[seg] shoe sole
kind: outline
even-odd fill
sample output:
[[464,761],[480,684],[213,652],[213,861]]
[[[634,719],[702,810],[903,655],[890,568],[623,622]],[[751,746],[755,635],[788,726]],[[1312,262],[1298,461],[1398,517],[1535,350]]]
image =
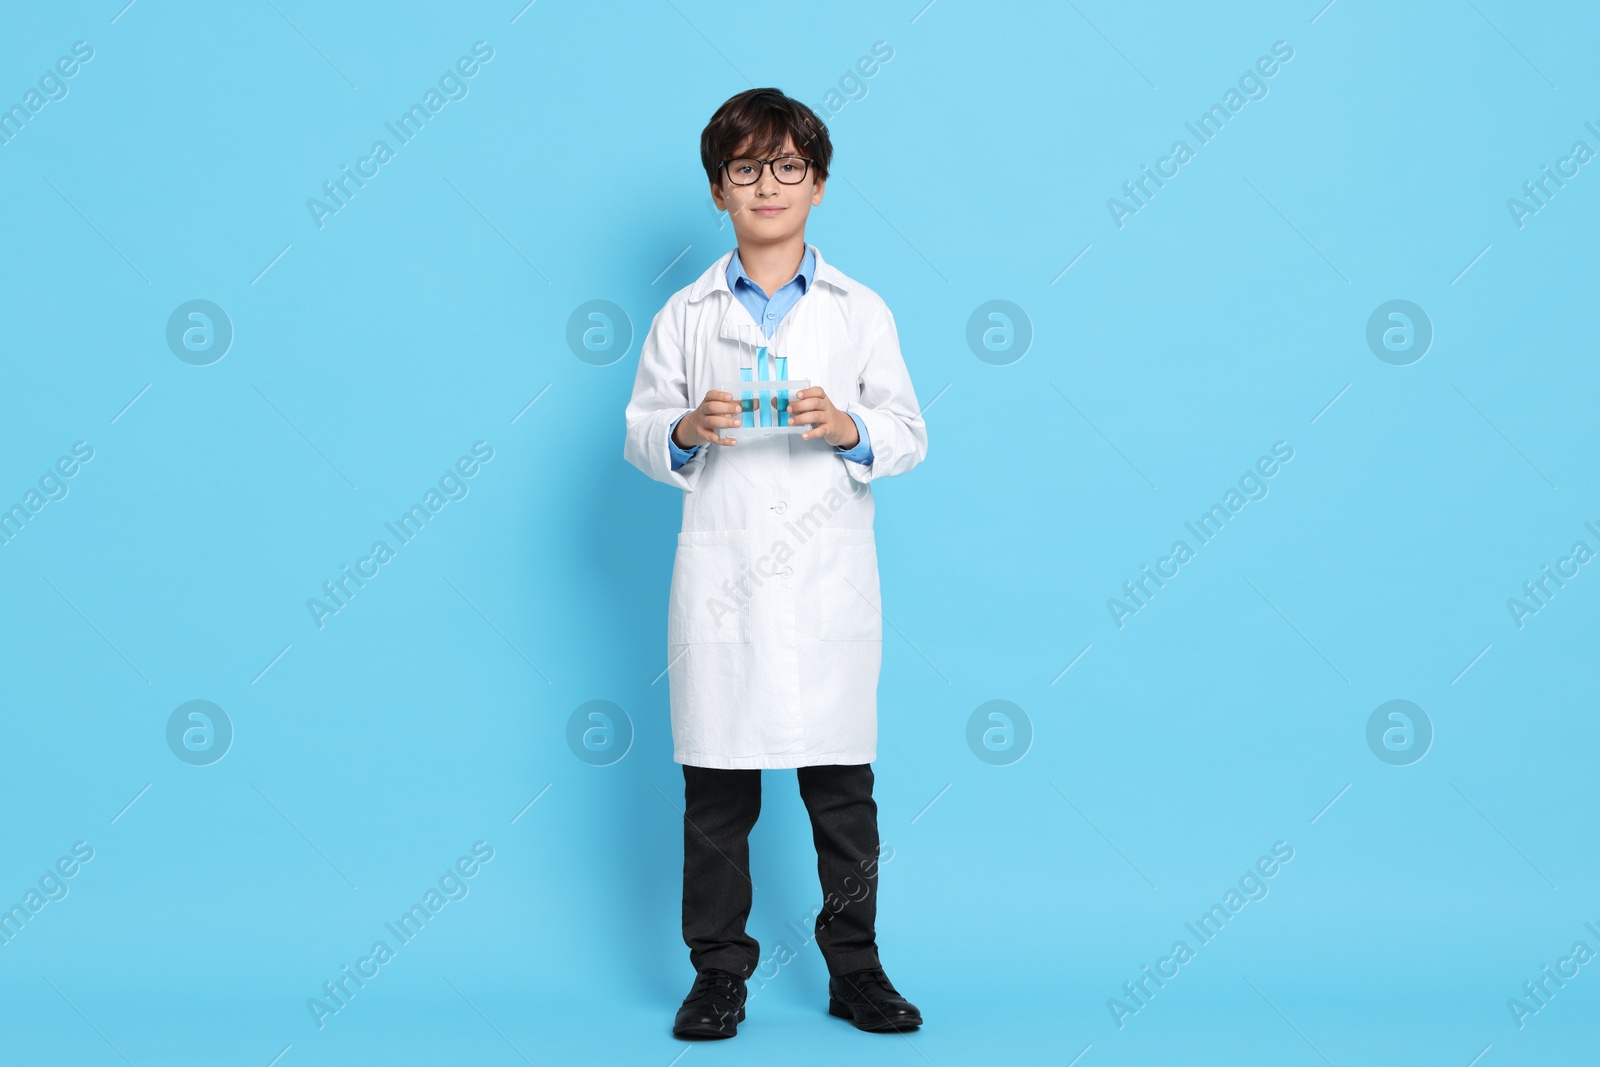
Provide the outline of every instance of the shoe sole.
[[830,1015],[850,1021],[856,1028],[866,1032],[881,1033],[914,1031],[922,1025],[922,1020],[919,1016],[915,1022],[907,1021],[902,1022],[886,1021],[870,1025],[861,1023],[842,1002],[830,998],[828,1009]]

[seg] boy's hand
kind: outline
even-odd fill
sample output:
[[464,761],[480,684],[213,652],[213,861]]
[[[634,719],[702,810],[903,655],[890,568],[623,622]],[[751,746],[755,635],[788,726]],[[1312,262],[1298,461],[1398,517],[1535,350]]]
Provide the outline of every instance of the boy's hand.
[[853,418],[833,405],[822,388],[813,386],[792,394],[789,405],[789,420],[791,424],[812,424],[813,428],[801,434],[802,441],[821,437],[833,446],[847,449],[855,447],[861,439]]
[[742,421],[742,411],[740,403],[729,392],[712,390],[707,392],[699,407],[686,414],[677,424],[672,435],[675,444],[684,450],[708,442],[729,446],[737,444],[736,438],[720,436],[717,427],[738,427]]

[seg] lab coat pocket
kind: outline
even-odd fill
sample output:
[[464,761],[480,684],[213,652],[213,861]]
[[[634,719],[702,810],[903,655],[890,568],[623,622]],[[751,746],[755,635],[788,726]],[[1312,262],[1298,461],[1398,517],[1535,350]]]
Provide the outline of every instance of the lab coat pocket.
[[747,537],[743,531],[686,531],[679,534],[673,570],[668,616],[668,644],[673,645],[713,643],[747,643],[749,639],[749,585],[741,590],[737,581],[748,567]]
[[820,639],[827,641],[882,641],[882,623],[879,578],[873,530],[867,529],[823,527],[819,532],[819,557]]

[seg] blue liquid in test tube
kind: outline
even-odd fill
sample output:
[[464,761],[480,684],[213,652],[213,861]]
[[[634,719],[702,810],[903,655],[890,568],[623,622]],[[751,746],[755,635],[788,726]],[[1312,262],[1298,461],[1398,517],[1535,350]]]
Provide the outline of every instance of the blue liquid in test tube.
[[[759,395],[760,426],[767,427],[771,426],[770,391],[762,390]],[[770,380],[770,374],[767,348],[763,346],[757,349],[757,368],[759,372],[759,380]]]
[[[789,390],[782,390],[777,393],[777,426],[789,426],[788,408],[789,404]],[[776,365],[775,378],[782,381],[787,381],[787,357],[773,357],[773,361]]]

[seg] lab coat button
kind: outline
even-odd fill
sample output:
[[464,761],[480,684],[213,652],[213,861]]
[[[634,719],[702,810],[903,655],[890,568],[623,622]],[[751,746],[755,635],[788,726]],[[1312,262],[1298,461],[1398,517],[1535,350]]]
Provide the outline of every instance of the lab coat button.
[[786,579],[792,577],[793,571],[791,567],[786,566],[777,573],[782,577]]
[[781,500],[772,506],[772,510],[781,515],[787,512],[787,503]]

